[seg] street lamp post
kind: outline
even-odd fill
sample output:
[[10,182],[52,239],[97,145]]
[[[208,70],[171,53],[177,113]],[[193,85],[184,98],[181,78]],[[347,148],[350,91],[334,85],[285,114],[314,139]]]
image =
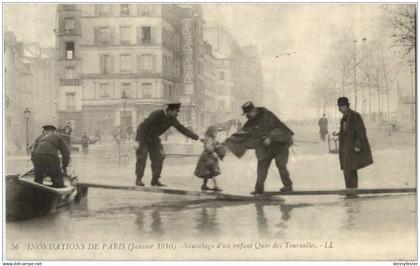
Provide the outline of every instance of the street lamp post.
[[[124,124],[124,125],[123,129],[127,127],[125,124],[126,122],[126,112],[125,114],[126,108],[127,98],[128,98],[125,90],[124,90],[121,97],[123,101],[123,116],[120,118],[123,118]],[[121,126],[123,125],[122,121],[121,123],[120,122]]]
[[28,155],[29,151],[29,119],[31,112],[28,107],[26,108],[25,108],[24,112],[26,123],[26,152]]

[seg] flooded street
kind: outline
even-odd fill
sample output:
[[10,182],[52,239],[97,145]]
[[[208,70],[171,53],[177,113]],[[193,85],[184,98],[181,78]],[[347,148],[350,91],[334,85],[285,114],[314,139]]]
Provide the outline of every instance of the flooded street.
[[[117,190],[110,190],[90,188],[86,199],[65,208],[54,214],[30,220],[5,223],[7,244],[19,243],[21,247],[18,251],[7,248],[7,258],[71,260],[77,254],[77,259],[174,259],[178,258],[193,259],[219,258],[228,259],[239,255],[244,259],[362,259],[367,258],[381,260],[400,258],[405,259],[414,259],[416,255],[416,194],[373,195],[351,198],[340,196],[285,196],[276,201],[236,202],[215,201],[184,196]],[[401,188],[416,187],[414,135],[400,134],[389,136],[383,133],[371,137],[375,163],[359,172],[359,188]],[[340,189],[345,187],[337,156],[328,152],[327,143],[310,144],[297,142],[288,164],[295,190]],[[73,152],[73,168],[80,182],[91,182],[108,184],[133,185],[135,180],[134,169],[134,152],[129,144],[121,146],[121,154],[128,154],[129,158],[123,158],[119,163],[116,157],[116,146],[110,143],[91,145],[88,154]],[[257,163],[253,151],[248,151],[244,158],[240,160],[229,155],[221,162],[222,174],[218,179],[224,193],[246,195],[253,190]],[[199,191],[201,179],[192,176],[198,156],[168,156],[165,161],[162,177],[162,182],[174,188]],[[22,156],[8,156],[6,163],[6,172],[16,172],[27,168],[31,164]],[[282,185],[273,162],[266,183],[266,191],[278,190]],[[42,243],[63,243],[70,245],[60,253],[45,247]],[[150,185],[150,161],[144,179],[146,186]],[[100,245],[96,250],[89,250],[89,245]],[[379,139],[378,143],[387,143],[386,147],[378,145],[374,139]],[[223,250],[229,245],[229,253]],[[300,138],[306,136],[302,131]]]

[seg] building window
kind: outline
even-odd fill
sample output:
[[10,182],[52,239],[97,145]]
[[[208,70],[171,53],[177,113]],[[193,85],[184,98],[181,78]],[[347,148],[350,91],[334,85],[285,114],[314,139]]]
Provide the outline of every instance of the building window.
[[223,101],[218,101],[218,111],[224,111],[225,109],[225,102]]
[[130,27],[120,27],[120,41],[122,45],[129,45],[130,35]]
[[110,96],[110,84],[108,83],[100,83],[100,98],[109,98]]
[[227,91],[225,86],[219,86],[218,89],[217,94],[221,96],[229,95],[227,93]]
[[73,67],[66,67],[65,70],[65,79],[76,79],[75,72],[75,68]]
[[75,10],[76,9],[76,5],[72,4],[65,4],[64,6],[63,4],[63,9],[67,11]]
[[66,42],[66,51],[65,58],[69,60],[75,59],[73,58],[75,57],[74,50],[74,42]]
[[142,39],[141,37],[142,44],[151,44],[151,27],[149,26],[145,27],[140,28],[142,29]]
[[105,27],[101,28],[99,28],[99,41],[101,45],[109,45],[110,43],[111,36],[110,35],[110,29]]
[[127,4],[121,4],[120,7],[121,12],[120,10],[121,17],[122,16],[129,16],[129,5]]
[[111,15],[111,5],[107,4],[100,4],[98,5],[99,9],[99,16],[107,16]]
[[111,72],[111,65],[110,56],[108,55],[101,55],[100,58],[101,73],[103,74],[107,74]]
[[[131,84],[129,83],[122,83],[121,86],[121,90],[123,94],[124,91],[128,99],[129,98],[130,98],[131,95],[130,92],[131,94],[130,90]],[[122,94],[120,95],[122,96]]]
[[75,28],[75,20],[72,18],[66,18],[65,21],[65,29],[68,30],[74,30]]
[[151,72],[152,70],[152,55],[148,54],[146,54],[142,56],[142,64],[143,64],[142,66],[143,72]]
[[221,71],[220,74],[220,80],[225,80],[225,72]]
[[141,15],[152,15],[153,11],[153,6],[149,4],[139,4],[138,7],[138,14]]
[[75,93],[73,92],[71,93],[66,93],[66,110],[69,111],[74,111],[75,109]]
[[152,98],[152,83],[142,83],[143,97],[144,98],[149,99],[147,98]]
[[131,72],[131,56],[129,54],[125,54],[120,56],[120,72],[123,73]]

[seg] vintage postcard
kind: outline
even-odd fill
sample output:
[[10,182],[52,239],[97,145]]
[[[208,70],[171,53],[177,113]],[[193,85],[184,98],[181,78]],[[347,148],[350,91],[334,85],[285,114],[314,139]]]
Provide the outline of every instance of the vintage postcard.
[[3,261],[128,261],[182,260],[361,261],[417,261],[416,120],[416,31],[417,3],[144,3],[63,3],[3,3],[3,89],[4,109],[3,146],[4,162]]

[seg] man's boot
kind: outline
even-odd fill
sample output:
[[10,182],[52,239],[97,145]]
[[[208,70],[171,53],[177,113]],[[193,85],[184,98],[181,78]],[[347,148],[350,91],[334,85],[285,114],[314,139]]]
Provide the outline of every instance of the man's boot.
[[288,185],[283,187],[280,189],[280,192],[288,192],[293,191],[292,185]]
[[152,178],[151,185],[153,186],[164,187],[167,185],[162,184],[159,180],[159,178]]
[[145,186],[145,184],[143,183],[141,178],[137,178],[136,181],[136,185],[139,186]]

